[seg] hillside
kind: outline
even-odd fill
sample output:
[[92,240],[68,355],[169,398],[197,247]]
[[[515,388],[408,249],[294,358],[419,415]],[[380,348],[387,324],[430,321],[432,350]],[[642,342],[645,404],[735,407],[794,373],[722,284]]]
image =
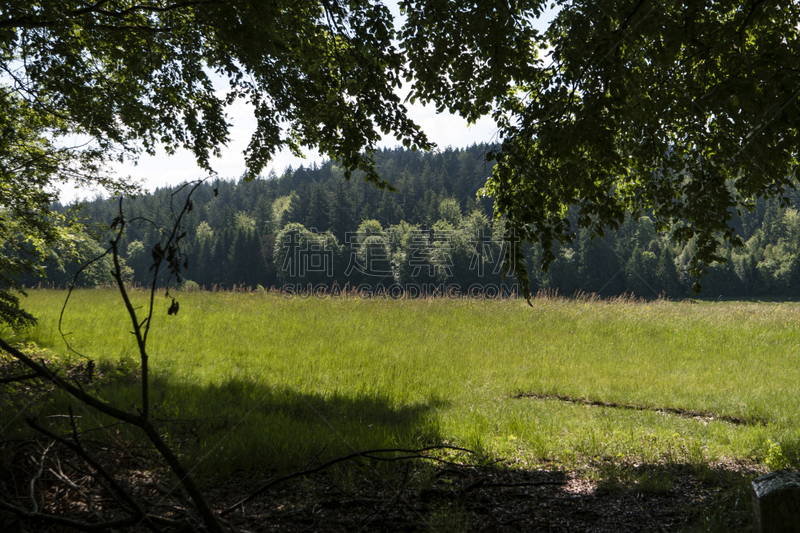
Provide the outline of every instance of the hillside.
[[[237,180],[208,181],[199,187],[193,197],[193,209],[185,220],[188,279],[207,288],[262,287],[361,287],[365,290],[445,290],[495,294],[501,287],[500,265],[502,232],[499,224],[492,224],[492,199],[476,196],[492,168],[484,159],[491,146],[477,145],[464,149],[448,149],[431,155],[403,149],[383,150],[376,154],[380,176],[397,190],[380,190],[355,176],[348,182],[334,162],[297,168],[248,183]],[[563,295],[581,291],[611,296],[628,292],[650,298],[663,294],[674,299],[690,295],[691,281],[685,273],[693,242],[678,246],[665,236],[657,235],[649,218],[643,217],[638,224],[632,219],[592,244],[586,232],[580,229],[573,245],[558,247],[557,260],[545,274],[538,266],[539,246],[525,246],[534,289],[558,290]],[[703,297],[765,297],[788,298],[800,296],[800,216],[795,209],[758,199],[752,212],[734,216],[732,222],[745,246],[724,251],[729,261],[712,265],[703,283]],[[159,237],[159,228],[171,227],[172,212],[183,204],[187,190],[160,189],[149,195],[124,201],[124,211],[130,221],[123,247],[131,281],[146,283],[149,276],[149,250]],[[54,250],[46,282],[66,286],[80,261],[89,258],[101,248],[87,239],[76,256],[68,260]],[[87,203],[81,213],[100,236],[118,213],[119,203],[99,199]],[[80,283],[91,285],[107,281],[101,265],[86,274]],[[800,199],[795,191],[790,197],[794,206]],[[28,286],[41,281],[27,278]]]

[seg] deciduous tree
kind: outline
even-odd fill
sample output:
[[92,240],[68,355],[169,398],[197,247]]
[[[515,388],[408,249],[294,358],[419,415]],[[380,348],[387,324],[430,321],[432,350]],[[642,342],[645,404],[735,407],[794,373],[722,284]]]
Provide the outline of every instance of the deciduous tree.
[[55,182],[69,178],[114,186],[104,169],[107,163],[153,152],[160,143],[170,153],[181,147],[189,150],[203,169],[213,171],[212,158],[231,137],[225,106],[242,98],[254,107],[256,127],[244,155],[249,177],[257,176],[278,149],[286,148],[298,154],[302,146],[318,148],[321,153],[339,160],[347,175],[359,168],[369,181],[381,184],[370,155],[382,133],[392,135],[406,144],[429,148],[427,138],[407,116],[396,89],[408,72],[404,58],[395,45],[392,17],[386,5],[372,1],[206,0],[171,1],[167,0],[8,0],[0,10],[0,107],[0,242],[3,246],[0,298],[3,321],[14,321],[19,306],[11,290],[17,287],[13,273],[34,267],[36,254],[30,260],[21,258],[15,236],[19,234],[37,246],[59,240],[48,210]]
[[[203,168],[212,169],[211,159],[230,138],[224,106],[241,97],[253,104],[257,126],[245,153],[248,177],[257,175],[279,148],[314,147],[340,161],[346,177],[359,168],[370,182],[382,183],[369,155],[383,133],[393,135],[407,146],[431,147],[395,93],[404,79],[411,83],[409,99],[432,103],[473,121],[490,114],[497,124],[503,144],[490,155],[497,163],[483,191],[493,196],[510,238],[540,242],[545,266],[555,259],[553,243],[571,243],[578,234],[566,208],[577,207],[577,224],[597,237],[631,217],[653,214],[657,230],[680,242],[696,241],[689,269],[698,276],[714,261],[724,261],[719,240],[741,244],[732,222],[735,213],[751,209],[755,197],[785,198],[796,182],[800,113],[800,5],[790,0],[713,1],[623,0],[555,2],[556,16],[543,34],[533,26],[546,7],[545,0],[400,0],[406,19],[401,32],[395,33],[390,9],[378,0],[256,0],[131,1],[127,0],[8,0],[0,12],[0,103],[7,111],[0,124],[3,219],[23,220],[22,234],[44,242],[58,238],[44,215],[51,183],[66,176],[103,182],[103,164],[154,150],[157,145],[189,149]],[[524,255],[509,247],[516,274],[524,288],[527,283]],[[0,236],[6,244],[15,230],[3,221]],[[64,142],[77,134],[88,140],[76,147]],[[14,280],[6,278],[3,297]],[[12,206],[11,196],[25,200]]]
[[[697,239],[689,270],[698,277],[714,261],[724,261],[719,240],[742,244],[732,225],[734,213],[752,209],[754,197],[783,198],[796,183],[800,118],[800,3],[787,0],[716,1],[706,0],[601,0],[555,1],[556,15],[546,32],[540,34],[532,25],[547,3],[541,0],[480,1],[401,0],[407,19],[400,38],[414,75],[411,96],[473,120],[490,113],[497,122],[503,146],[492,155],[498,162],[484,190],[495,197],[497,213],[506,217],[507,230],[530,241],[541,241],[545,266],[556,259],[553,242],[572,243],[578,231],[568,220],[567,206],[579,208],[578,225],[601,237],[606,227],[616,228],[627,218],[653,213],[658,231],[671,231],[672,238],[682,242]],[[524,258],[515,253],[517,275],[526,283]]]

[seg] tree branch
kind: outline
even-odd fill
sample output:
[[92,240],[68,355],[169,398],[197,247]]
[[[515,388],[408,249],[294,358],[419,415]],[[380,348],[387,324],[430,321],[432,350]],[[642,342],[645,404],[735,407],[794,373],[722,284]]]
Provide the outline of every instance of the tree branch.
[[639,10],[648,0],[640,0],[625,20],[615,32],[623,31],[627,27],[634,16]]
[[72,450],[78,455],[108,482],[119,497],[123,499],[131,508],[137,520],[142,520],[152,530],[157,532],[160,531],[148,518],[147,514],[141,507],[119,484],[102,466],[89,455],[80,443],[72,414],[72,410],[70,408],[70,421],[72,429],[74,443],[40,426],[32,419],[26,417],[26,423],[35,430],[64,445]]
[[37,373],[30,373],[22,375],[4,378],[0,378],[0,384],[10,383],[19,381],[23,381],[29,379],[42,377]]
[[48,523],[61,525],[73,528],[80,531],[94,532],[95,531],[105,531],[116,528],[131,526],[136,525],[137,519],[133,517],[107,522],[89,523],[53,514],[27,511],[23,509],[10,504],[0,499],[0,508],[13,513],[23,518],[43,521]]
[[755,0],[752,4],[750,10],[741,25],[737,33],[739,37],[740,47],[743,43],[746,29],[748,25],[751,21],[756,12],[757,8],[762,4],[764,0]]
[[95,13],[118,18],[122,18],[136,11],[150,13],[164,13],[188,7],[193,7],[201,5],[220,4],[224,2],[205,0],[207,1],[194,1],[178,2],[167,6],[145,5],[139,4],[121,11],[111,11],[94,7],[106,2],[105,0],[87,8],[67,13],[68,15],[73,16],[81,15],[85,13]]
[[[221,512],[220,515],[224,516],[234,511],[274,486],[291,479],[308,475],[321,471],[335,464],[353,459],[364,458],[390,462],[400,460],[419,458],[432,458],[422,455],[423,452],[440,449],[446,449],[466,452],[471,454],[475,451],[463,448],[445,445],[439,445],[414,450],[397,448],[368,450],[361,452],[357,452],[331,460],[317,467],[306,469],[302,469],[293,473],[272,480],[256,490],[239,502]],[[377,453],[399,453],[414,454],[401,457],[383,457],[372,455]]]
[[140,418],[114,407],[88,394],[80,388],[75,386],[61,378],[43,364],[38,363],[0,338],[0,348],[14,357],[36,372],[40,376],[50,381],[55,385],[88,405],[103,413],[133,425],[140,426]]
[[[180,2],[165,6],[147,5],[135,5],[120,11],[102,9],[102,5],[106,4],[109,0],[102,0],[92,5],[78,10],[62,12],[60,19],[50,19],[39,17],[29,16],[7,19],[0,21],[0,28],[16,28],[21,27],[31,29],[63,26],[69,18],[77,17],[94,14],[117,18],[124,18],[135,12],[146,13],[165,13],[191,7],[203,5],[224,4],[224,2],[216,1],[194,1]],[[89,27],[108,29],[144,29],[152,31],[163,31],[163,29],[146,26],[131,26],[93,25]]]

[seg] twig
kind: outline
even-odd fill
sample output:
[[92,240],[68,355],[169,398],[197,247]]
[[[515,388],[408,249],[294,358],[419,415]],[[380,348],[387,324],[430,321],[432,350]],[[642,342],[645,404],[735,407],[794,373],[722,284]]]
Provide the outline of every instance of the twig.
[[[302,469],[290,474],[272,480],[256,490],[239,502],[219,513],[222,517],[232,512],[266,491],[270,488],[285,481],[295,478],[309,475],[318,472],[338,463],[355,459],[364,458],[382,461],[391,462],[401,460],[420,458],[439,460],[428,456],[420,455],[424,452],[441,449],[446,449],[474,453],[472,450],[458,447],[444,445],[428,447],[416,450],[402,449],[378,449],[361,452],[357,452],[331,460],[317,467],[305,470]],[[414,454],[400,457],[382,457],[371,455],[377,453],[399,453]]]
[[86,393],[86,392],[61,378],[54,372],[49,369],[45,364],[37,362],[0,338],[0,348],[7,352],[46,379],[50,381],[55,385],[84,403],[108,415],[133,425],[139,425],[139,418],[127,412],[116,408]]
[[88,454],[77,439],[77,434],[74,424],[74,420],[71,420],[73,427],[73,438],[76,442],[72,442],[38,425],[34,420],[27,418],[26,421],[33,429],[68,447],[81,457],[84,461],[97,471],[111,486],[116,493],[131,507],[135,521],[144,520],[146,525],[153,531],[161,531],[149,520],[147,520],[147,515],[139,505],[119,484],[103,467]]
[[39,374],[34,372],[34,373],[25,374],[23,375],[4,378],[0,378],[0,384],[10,383],[35,378],[41,377]]
[[36,484],[41,476],[44,470],[44,464],[47,453],[52,446],[53,442],[51,442],[43,451],[41,460],[40,460],[38,472],[31,478],[30,483],[30,496],[32,503],[33,508],[33,512],[38,512],[38,505],[36,501],[35,494],[35,490]]
[[76,492],[80,496],[86,500],[88,509],[98,518],[102,520],[102,517],[93,504],[91,497],[83,491],[81,487],[71,481],[66,474],[64,474],[59,465],[59,472],[57,472],[51,468],[47,470],[57,479]]
[[102,522],[94,524],[88,523],[54,514],[27,511],[12,505],[0,499],[0,508],[13,513],[23,518],[39,520],[49,523],[67,526],[80,531],[85,531],[89,532],[106,530],[134,525],[138,520],[134,517],[130,517],[113,521]]

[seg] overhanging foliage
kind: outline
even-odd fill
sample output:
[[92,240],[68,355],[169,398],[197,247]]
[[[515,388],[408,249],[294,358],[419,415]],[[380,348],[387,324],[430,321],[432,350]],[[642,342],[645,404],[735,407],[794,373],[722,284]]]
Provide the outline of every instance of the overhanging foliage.
[[[484,190],[495,197],[498,214],[506,216],[508,232],[544,245],[543,264],[553,262],[552,243],[573,241],[577,232],[567,219],[567,206],[580,208],[578,225],[602,236],[604,226],[618,227],[628,213],[637,218],[646,211],[655,217],[658,231],[672,230],[676,241],[698,240],[691,273],[699,277],[710,263],[725,260],[718,252],[720,238],[733,244],[741,244],[730,223],[735,212],[752,209],[754,197],[785,198],[787,190],[795,187],[800,117],[800,6],[796,2],[759,0],[740,2],[626,0],[557,2],[558,12],[545,34],[538,34],[530,24],[546,5],[543,1],[448,2],[407,0],[401,3],[410,18],[402,35],[412,70],[417,74],[412,95],[473,120],[491,111],[505,142],[495,156],[498,163]],[[516,274],[524,273],[524,260],[516,253]]]

